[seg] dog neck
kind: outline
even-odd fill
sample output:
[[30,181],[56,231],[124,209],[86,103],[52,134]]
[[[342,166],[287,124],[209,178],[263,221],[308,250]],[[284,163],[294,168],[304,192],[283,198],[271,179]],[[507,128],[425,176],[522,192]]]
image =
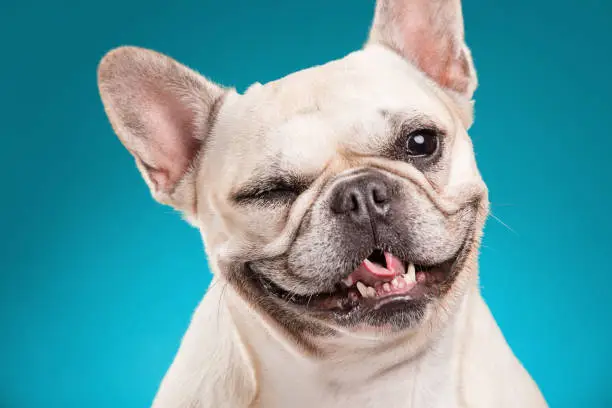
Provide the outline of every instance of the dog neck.
[[[227,300],[239,338],[252,366],[259,400],[263,406],[294,406],[298,407],[327,406],[345,406],[349,400],[353,406],[366,406],[364,400],[376,402],[375,406],[393,407],[397,406],[442,407],[454,406],[455,397],[459,387],[458,380],[462,342],[468,311],[470,293],[466,293],[458,308],[446,324],[435,331],[432,327],[425,343],[421,341],[419,334],[386,340],[365,339],[344,335],[318,339],[319,347],[326,352],[321,356],[313,356],[305,353],[289,341],[280,329],[269,322],[236,296],[228,296]],[[408,401],[412,401],[412,405],[406,405]]]

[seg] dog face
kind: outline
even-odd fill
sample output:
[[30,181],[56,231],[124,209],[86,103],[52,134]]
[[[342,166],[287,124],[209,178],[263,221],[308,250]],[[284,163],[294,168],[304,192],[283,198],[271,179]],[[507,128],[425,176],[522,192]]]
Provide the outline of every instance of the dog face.
[[322,66],[304,70],[265,85],[255,84],[243,94],[219,87],[171,59],[151,51],[126,46],[110,52],[99,65],[99,84],[106,112],[122,142],[133,155],[156,200],[179,209],[191,223],[200,228],[212,269],[249,304],[299,339],[342,332],[386,334],[390,332],[423,331],[446,320],[476,276],[476,252],[488,205],[486,189],[477,168],[467,130],[472,122],[472,94],[477,84],[470,54],[464,42],[459,0],[380,0],[377,5],[369,41],[363,49]]

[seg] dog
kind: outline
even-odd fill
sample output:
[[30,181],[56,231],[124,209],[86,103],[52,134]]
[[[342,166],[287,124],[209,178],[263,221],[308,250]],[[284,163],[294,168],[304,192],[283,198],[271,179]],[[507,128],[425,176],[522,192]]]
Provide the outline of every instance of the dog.
[[297,72],[266,84],[255,83],[242,93],[214,83],[168,56],[137,47],[120,47],[106,54],[98,67],[98,84],[105,111],[117,136],[132,155],[155,200],[175,208],[201,233],[213,280],[197,310],[152,404],[157,408],[321,407],[462,408],[547,407],[539,388],[510,349],[479,291],[477,260],[482,231],[488,212],[488,191],[478,170],[468,130],[473,122],[473,94],[478,83],[472,57],[465,41],[460,0],[378,0],[368,39],[363,48],[334,61]]

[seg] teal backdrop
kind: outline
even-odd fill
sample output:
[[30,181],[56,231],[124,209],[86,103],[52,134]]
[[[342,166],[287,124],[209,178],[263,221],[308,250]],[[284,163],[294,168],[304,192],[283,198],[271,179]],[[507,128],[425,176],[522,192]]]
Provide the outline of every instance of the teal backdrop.
[[[0,136],[0,168],[2,176],[0,226],[0,408],[67,407],[148,407],[210,278],[198,232],[183,222],[175,212],[153,202],[131,159],[111,130],[96,91],[96,65],[106,50],[129,43],[162,51],[221,83],[243,89],[254,81],[268,82],[296,70],[343,56],[363,44],[371,17],[374,0],[269,0],[183,1],[138,0],[76,1],[8,0],[0,4]],[[482,291],[509,342],[542,389],[552,407],[612,407],[612,306],[610,252],[612,181],[610,164],[612,148],[612,1],[603,0],[464,0],[467,35],[479,71],[480,87],[476,95],[476,121],[471,131],[481,170],[490,188],[493,214],[487,226],[481,258]]]

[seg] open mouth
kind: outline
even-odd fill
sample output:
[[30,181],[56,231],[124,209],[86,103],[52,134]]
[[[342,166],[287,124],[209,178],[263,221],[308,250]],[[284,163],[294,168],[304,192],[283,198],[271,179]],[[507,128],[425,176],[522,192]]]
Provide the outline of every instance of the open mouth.
[[299,295],[285,290],[266,278],[261,277],[261,283],[267,291],[292,304],[304,306],[321,311],[349,312],[357,308],[368,309],[376,311],[385,307],[405,307],[409,304],[420,305],[429,300],[439,297],[449,289],[454,278],[453,266],[457,258],[456,256],[442,263],[434,265],[420,265],[401,259],[390,252],[376,249],[366,258],[349,274],[336,283],[333,291],[308,295]]

